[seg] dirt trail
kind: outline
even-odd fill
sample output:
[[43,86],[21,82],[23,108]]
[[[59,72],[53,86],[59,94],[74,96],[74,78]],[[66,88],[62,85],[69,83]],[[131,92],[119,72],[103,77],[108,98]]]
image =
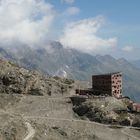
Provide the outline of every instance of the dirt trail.
[[[55,120],[64,121],[77,122],[81,122],[85,123],[94,124],[102,126],[110,127],[112,125],[102,124],[101,124],[97,122],[93,122],[82,120],[76,120],[74,119],[70,120],[72,119],[68,119],[58,118],[60,119],[56,118],[50,118],[46,117],[32,116],[25,116],[26,119],[40,119]],[[136,129],[136,128],[140,130],[140,128],[134,127],[128,126],[130,127],[117,125],[115,126],[118,127],[123,130],[120,131],[125,135],[130,137],[131,138],[136,139],[134,140],[139,140],[139,138],[133,135],[131,135],[124,130],[129,129]],[[29,139],[23,139],[26,140],[31,140]]]
[[33,138],[35,134],[35,130],[34,129],[31,125],[30,123],[26,122],[25,124],[26,124],[28,129],[28,133],[27,136],[22,140],[32,140],[32,138]]
[[128,132],[124,131],[130,128],[125,127],[127,128],[122,129],[122,131],[121,132],[126,135],[134,139],[139,140],[139,138],[133,135],[130,135]]
[[112,126],[120,128],[135,129],[136,129],[140,130],[140,128],[139,127],[125,126],[118,125],[104,124],[92,121],[82,120],[71,119],[59,118],[52,117],[54,118],[52,118],[40,116],[24,116],[24,118],[29,119],[42,119],[53,120],[64,121],[68,121],[73,122],[71,121],[76,122],[82,122],[92,124],[96,124],[101,126],[112,127]]

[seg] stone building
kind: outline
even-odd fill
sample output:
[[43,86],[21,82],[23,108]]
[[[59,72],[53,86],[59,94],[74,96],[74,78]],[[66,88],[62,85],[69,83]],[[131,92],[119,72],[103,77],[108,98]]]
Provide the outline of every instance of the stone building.
[[112,73],[100,75],[93,75],[92,78],[92,87],[94,94],[99,95],[108,95],[113,96],[117,98],[123,97],[122,96],[122,74],[119,72],[115,72],[117,73]]

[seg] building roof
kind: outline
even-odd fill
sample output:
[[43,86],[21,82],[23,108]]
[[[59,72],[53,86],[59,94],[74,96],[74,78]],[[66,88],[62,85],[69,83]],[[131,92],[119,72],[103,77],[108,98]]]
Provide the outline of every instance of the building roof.
[[116,74],[123,74],[120,72],[113,72],[111,73],[107,73],[103,74],[91,75],[94,76],[110,76]]

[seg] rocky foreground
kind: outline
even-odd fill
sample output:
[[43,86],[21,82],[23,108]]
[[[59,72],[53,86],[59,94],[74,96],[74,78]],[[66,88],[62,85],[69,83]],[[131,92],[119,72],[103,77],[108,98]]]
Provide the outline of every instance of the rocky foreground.
[[117,99],[113,97],[96,97],[89,99],[85,99],[81,97],[80,97],[75,96],[71,97],[73,104],[73,108],[74,112],[78,114],[81,118],[82,119],[89,119],[90,121],[94,121],[105,124],[120,125],[125,126],[129,126],[140,127],[140,114],[138,113],[129,111],[129,99]]
[[[140,140],[139,130],[134,129],[130,129],[130,127],[121,127],[119,128],[111,127],[107,124],[117,124],[126,125],[130,126],[131,122],[133,126],[139,126],[139,121],[135,114],[126,113],[127,107],[126,103],[110,97],[103,99],[90,99],[78,102],[70,98],[75,92],[75,89],[78,83],[68,79],[63,79],[56,77],[45,76],[35,71],[30,71],[19,67],[7,61],[0,60],[0,140],[66,140],[112,140],[112,135],[114,140]],[[124,110],[124,112],[119,112],[119,109]]]
[[57,77],[53,77],[45,76],[36,71],[30,71],[23,68],[21,68],[10,62],[6,61],[0,60],[0,93],[13,94],[17,94],[36,95],[48,95],[50,96],[54,94],[54,95],[66,93],[68,89],[72,88],[71,84],[75,81],[66,79],[61,79]]

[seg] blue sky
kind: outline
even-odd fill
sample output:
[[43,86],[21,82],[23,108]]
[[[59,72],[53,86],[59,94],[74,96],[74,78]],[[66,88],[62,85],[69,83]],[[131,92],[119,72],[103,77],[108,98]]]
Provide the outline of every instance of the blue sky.
[[32,47],[41,45],[45,46],[46,40],[57,40],[61,42],[65,47],[69,48],[73,48],[83,52],[89,53],[93,55],[99,54],[103,55],[106,54],[110,54],[116,57],[124,57],[128,59],[140,59],[139,52],[140,54],[140,20],[139,16],[140,10],[140,0],[29,0],[9,0],[1,0],[0,5],[0,42],[4,44],[8,43],[12,44],[13,40],[20,42],[27,44]]
[[70,6],[75,6],[80,8],[81,12],[81,13],[79,16],[79,18],[86,18],[95,16],[99,15],[103,15],[109,19],[111,21],[116,23],[125,24],[127,23],[129,25],[137,24],[138,25],[140,23],[139,12],[140,1],[138,0],[75,0],[75,2],[73,4],[69,5],[65,3],[65,4],[59,1],[61,0],[46,0],[48,1],[53,4],[54,4],[55,8],[56,6],[58,10],[62,10],[62,11],[66,8]]
[[135,59],[140,58],[138,53],[140,45],[140,38],[139,40],[140,32],[140,20],[139,16],[140,10],[140,0],[74,0],[76,1],[70,4],[62,2],[58,0],[49,0],[56,8],[57,10],[62,12],[63,11],[67,8],[71,6],[78,7],[80,10],[79,14],[70,18],[71,17],[67,17],[65,20],[70,21],[68,22],[73,21],[90,18],[98,16],[103,16],[105,19],[105,23],[102,27],[98,32],[97,34],[101,37],[105,38],[108,37],[113,36],[117,37],[118,41],[117,46],[120,49],[126,46],[126,50],[124,52],[118,53],[120,50],[116,52],[116,57],[121,57],[121,55],[129,59]]

